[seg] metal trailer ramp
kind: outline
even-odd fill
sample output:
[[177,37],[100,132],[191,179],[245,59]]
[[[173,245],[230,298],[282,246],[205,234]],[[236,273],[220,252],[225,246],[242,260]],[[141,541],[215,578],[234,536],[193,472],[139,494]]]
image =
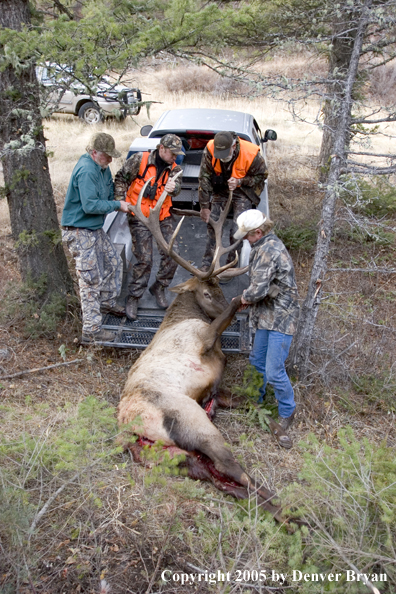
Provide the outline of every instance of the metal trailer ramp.
[[[138,318],[134,321],[130,321],[126,316],[121,318],[107,314],[102,323],[103,328],[116,332],[115,342],[104,342],[98,343],[108,347],[144,349],[148,346],[163,320],[165,311],[158,308],[153,296],[147,290],[139,301]],[[113,214],[106,219],[105,229],[122,257],[124,270],[123,286],[121,295],[118,302],[123,305],[128,294],[128,283],[131,278],[132,268],[135,261],[131,249],[131,238],[125,214],[121,213]],[[206,224],[198,218],[186,217],[177,239],[181,256],[196,266],[200,266],[206,240],[207,233]],[[222,350],[227,353],[249,353],[251,349],[252,337],[249,325],[247,312],[236,313],[235,320],[222,335],[221,340]],[[234,297],[241,294],[248,285],[248,276],[244,274],[223,285],[222,290],[228,302]],[[191,278],[189,273],[179,265],[169,289]],[[154,283],[160,260],[160,255],[154,240],[153,263],[149,286]],[[223,244],[228,245],[231,220],[227,220],[224,225]],[[170,303],[176,297],[175,293],[167,291],[167,297]],[[177,221],[181,218],[175,217]]]
[[[107,314],[103,322],[103,328],[116,332],[116,339],[112,342],[105,342],[99,343],[105,346],[121,348],[130,348],[143,349],[147,347],[150,343],[163,320],[164,314],[156,310],[147,310],[140,313],[137,320],[131,321],[125,317],[121,318]],[[247,314],[236,314],[236,319],[221,336],[221,342],[222,350],[227,353],[249,353],[251,348],[251,338]]]

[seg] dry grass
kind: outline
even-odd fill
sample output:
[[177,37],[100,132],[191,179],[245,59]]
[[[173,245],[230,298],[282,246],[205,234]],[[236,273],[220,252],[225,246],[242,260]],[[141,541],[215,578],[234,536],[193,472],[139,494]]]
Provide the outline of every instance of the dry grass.
[[[254,115],[263,131],[268,128],[276,129],[279,141],[267,145],[270,180],[274,184],[275,176],[270,173],[282,169],[284,176],[297,181],[312,179],[313,166],[320,147],[321,132],[314,123],[320,116],[321,106],[316,102],[305,103],[298,108],[299,120],[294,119],[288,108],[284,103],[265,98],[248,99],[232,95],[223,89],[216,74],[204,67],[182,67],[175,69],[163,66],[134,72],[134,82],[142,88],[144,100],[154,100],[148,115],[144,107],[139,116],[121,123],[110,120],[96,127],[95,131],[103,130],[113,135],[123,158],[114,161],[111,167],[114,174],[119,169],[128,151],[130,143],[137,137],[142,126],[149,123],[153,124],[164,110],[184,108],[216,108],[250,112]],[[92,130],[72,116],[56,115],[45,123],[45,129],[48,140],[47,148],[55,154],[50,160],[50,170],[57,202],[61,203],[66,191],[71,172],[80,155],[84,152]],[[323,62],[314,63],[302,55],[292,59],[286,55],[273,62],[263,63],[260,67],[265,72],[275,68],[287,75],[313,68],[323,69]],[[377,135],[372,140],[363,142],[363,150],[377,151],[381,153],[392,153],[396,128],[396,124],[389,124],[383,127],[386,136]],[[276,174],[277,185],[280,179]]]

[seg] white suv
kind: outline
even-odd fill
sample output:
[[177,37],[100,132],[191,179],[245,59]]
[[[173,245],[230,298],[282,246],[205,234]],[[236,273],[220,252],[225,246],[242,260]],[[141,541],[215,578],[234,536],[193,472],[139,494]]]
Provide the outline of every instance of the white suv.
[[42,97],[45,105],[51,112],[72,114],[78,116],[88,124],[96,124],[108,117],[116,117],[121,121],[128,115],[136,115],[140,113],[141,91],[137,88],[129,88],[123,85],[111,83],[109,77],[104,76],[95,87],[95,95],[90,95],[85,86],[77,81],[69,67],[49,64],[45,66],[37,66],[36,71],[37,78],[42,87]]

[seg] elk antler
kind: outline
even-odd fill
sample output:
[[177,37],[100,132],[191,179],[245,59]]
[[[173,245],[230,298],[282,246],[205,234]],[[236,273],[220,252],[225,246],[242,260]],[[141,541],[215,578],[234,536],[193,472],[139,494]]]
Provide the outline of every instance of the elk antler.
[[[209,222],[212,226],[215,232],[216,246],[212,263],[208,271],[201,271],[174,251],[173,246],[181,226],[184,220],[184,215],[179,222],[171,238],[169,246],[163,236],[160,227],[159,215],[163,204],[168,194],[164,191],[153,208],[150,208],[149,216],[145,217],[142,212],[141,207],[142,198],[146,188],[153,177],[151,177],[144,185],[139,194],[136,205],[128,204],[129,209],[150,231],[161,249],[175,260],[179,264],[189,272],[198,278],[202,281],[207,280],[211,277],[222,274],[222,277],[229,276],[237,276],[247,271],[249,267],[233,269],[225,273],[225,271],[236,264],[238,260],[238,255],[234,261],[223,266],[220,266],[220,259],[222,255],[227,253],[233,249],[239,244],[241,240],[239,240],[227,248],[223,247],[221,242],[223,226],[231,204],[233,192],[230,192],[225,208],[221,210],[219,219],[216,221],[210,217]],[[174,208],[174,213],[190,216],[199,216],[199,213],[192,211],[179,211]],[[175,180],[183,171],[179,171],[172,179]]]
[[[219,276],[219,278],[229,278],[238,276],[248,271],[248,266],[241,268],[233,268],[238,261],[238,256],[231,262],[220,267],[220,257],[235,249],[240,243],[241,239],[238,240],[228,247],[224,247],[222,244],[222,236],[223,226],[232,203],[233,191],[230,190],[228,199],[224,209],[220,209],[220,215],[217,221],[210,216],[209,221],[214,230],[215,234],[216,247],[212,263],[206,274],[208,279],[211,276]],[[173,209],[173,213],[186,216],[201,216],[198,212],[190,210],[185,210]]]
[[[163,236],[160,227],[159,215],[163,204],[168,194],[166,191],[163,192],[154,207],[150,208],[149,217],[144,216],[141,209],[141,204],[144,192],[153,177],[151,177],[144,185],[139,194],[136,205],[128,204],[129,209],[137,218],[141,222],[149,229],[161,249],[168,254],[179,264],[189,272],[197,277],[201,280],[207,280],[211,275],[196,268],[189,262],[184,259],[173,250],[173,245],[182,224],[184,217],[179,222],[173,234],[169,246]],[[181,171],[171,178],[175,180],[181,175]]]

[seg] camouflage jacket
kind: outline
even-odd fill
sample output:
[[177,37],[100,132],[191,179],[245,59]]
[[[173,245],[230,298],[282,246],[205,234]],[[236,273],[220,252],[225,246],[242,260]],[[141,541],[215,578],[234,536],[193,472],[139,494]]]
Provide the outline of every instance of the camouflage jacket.
[[[289,254],[283,243],[274,233],[270,232],[254,244],[250,254],[249,267],[250,283],[248,288],[243,293],[244,300],[253,304],[250,311],[250,321],[253,329],[265,329],[293,335],[295,331],[299,314],[298,294],[293,263]],[[277,285],[280,291],[276,298],[270,298],[267,294],[271,283]]]
[[[265,161],[260,152],[258,152],[244,178],[243,177],[242,185],[234,190],[234,195],[241,193],[249,198],[256,207],[260,200],[260,195],[263,190],[268,173]],[[201,209],[206,208],[210,208],[210,201],[213,193],[212,178],[214,171],[212,164],[212,156],[206,147],[203,152],[200,169],[198,194]],[[232,167],[239,153],[240,147],[239,138],[234,134],[236,141],[236,148],[234,156],[230,162],[225,164],[226,172],[231,177]],[[228,198],[228,186],[225,186],[224,190],[216,194],[220,199]]]
[[[139,172],[141,162],[143,153],[139,152],[134,154],[128,159],[125,162],[114,178],[114,193],[118,200],[125,200],[126,195],[130,185],[136,178]],[[181,176],[176,181],[175,190],[168,195],[175,197],[181,192]],[[150,153],[148,160],[148,164],[155,165],[156,150]],[[177,164],[171,172],[169,177],[171,178],[182,169]],[[170,169],[170,164],[165,170]]]

